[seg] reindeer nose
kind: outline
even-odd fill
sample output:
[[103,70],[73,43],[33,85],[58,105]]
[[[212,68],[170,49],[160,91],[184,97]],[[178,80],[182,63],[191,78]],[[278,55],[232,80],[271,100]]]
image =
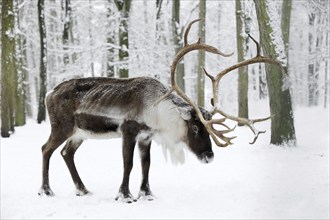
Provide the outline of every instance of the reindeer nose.
[[214,153],[211,151],[206,152],[202,153],[201,157],[201,161],[205,163],[209,163],[212,162],[214,157]]

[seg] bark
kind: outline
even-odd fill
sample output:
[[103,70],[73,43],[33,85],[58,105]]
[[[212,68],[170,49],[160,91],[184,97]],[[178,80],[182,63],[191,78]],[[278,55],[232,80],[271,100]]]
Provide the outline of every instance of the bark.
[[14,104],[15,84],[14,86],[15,78],[15,58],[14,60],[15,52],[15,47],[14,24],[15,24],[13,10],[13,0],[3,0],[1,12],[2,16],[1,21],[2,25],[1,36],[2,43],[1,45],[2,49],[1,58],[1,137],[10,137],[10,131],[14,131]]
[[[205,51],[199,49],[198,54],[198,63],[197,70],[198,74],[197,83],[197,102],[199,106],[204,106],[205,92],[205,87],[204,89],[205,83],[205,76],[202,67],[205,67]],[[206,4],[206,0],[200,0],[199,3],[199,17],[201,20],[199,23],[199,28],[198,35],[200,38],[201,42],[205,43],[205,26]]]
[[[243,61],[246,56],[247,50],[247,35],[243,34],[245,30],[244,20],[245,18],[244,13],[242,9],[242,5],[241,0],[236,0],[236,25],[237,47],[237,61],[239,62]],[[248,66],[245,66],[238,69],[238,116],[241,117],[245,118],[249,118],[248,109]],[[242,123],[237,125],[242,126]]]
[[23,35],[22,37],[22,56],[21,58],[22,66],[23,82],[24,92],[25,112],[26,116],[28,117],[32,117],[31,95],[31,90],[29,73],[27,69],[28,68],[27,59],[27,40]]
[[[288,144],[293,147],[296,143],[296,140],[292,108],[290,91],[289,88],[283,88],[283,81],[284,77],[287,72],[287,68],[288,67],[284,66],[284,72],[281,71],[281,69],[274,65],[266,64],[266,73],[267,83],[269,94],[270,109],[272,117],[271,122],[271,144],[279,145]],[[257,15],[259,26],[259,30],[261,38],[261,44],[263,48],[263,52],[269,56],[276,58],[280,55],[276,51],[276,46],[271,37],[270,37],[274,32],[270,24],[270,20],[267,9],[267,1],[263,1],[255,0],[256,13]]]
[[114,77],[115,75],[114,61],[115,53],[113,46],[115,43],[115,33],[114,29],[115,23],[114,19],[112,17],[113,12],[112,11],[112,0],[108,0],[107,7],[108,32],[107,33],[107,54],[106,71],[106,75],[109,77]]
[[39,23],[40,45],[40,64],[39,81],[40,85],[39,92],[38,111],[37,122],[40,123],[46,119],[45,97],[47,89],[47,84],[46,86],[47,80],[47,44],[45,20],[44,7],[44,0],[38,0],[38,19]]
[[129,74],[128,66],[129,58],[129,50],[128,52],[129,45],[128,26],[129,14],[131,2],[131,0],[124,0],[118,1],[120,0],[116,0],[114,1],[117,7],[121,14],[120,24],[119,27],[119,44],[121,48],[119,51],[119,60],[121,64],[120,63],[119,70],[119,77],[122,78],[128,78]]
[[64,55],[63,60],[65,65],[69,64],[70,62],[70,58],[68,52],[69,42],[69,38],[70,26],[72,26],[72,22],[71,15],[72,12],[71,7],[71,1],[69,0],[65,0],[65,14],[64,21],[63,38],[63,43]]
[[[25,77],[23,71],[22,46],[21,37],[25,37],[20,34],[16,34],[15,39],[15,126],[21,126],[25,124],[25,100],[24,79]],[[15,26],[20,29],[20,22],[19,17],[20,19],[18,8],[18,2],[16,2],[14,8],[15,8],[14,12],[15,16]]]
[[[93,77],[95,76],[94,59],[94,48],[93,50],[94,44],[92,32],[92,28],[90,25],[88,30],[89,36],[90,52],[90,56],[91,64],[90,62],[91,72],[91,76]],[[89,0],[89,8],[91,12],[92,10],[92,4],[91,0]],[[90,20],[92,20],[92,17],[90,17]]]
[[[177,1],[172,1],[172,32],[175,50],[175,54],[177,54],[180,49],[181,49],[183,45],[182,42],[182,32],[180,22],[180,0],[175,0]],[[177,64],[176,75],[176,81],[178,85],[182,90],[183,91],[185,91],[184,69],[184,60],[182,60]]]
[[289,54],[288,54],[289,36],[290,29],[291,13],[291,4],[292,6],[291,0],[284,0],[282,3],[282,8],[281,23],[281,27],[285,49],[286,54],[287,58]]
[[[326,59],[325,62],[325,76],[324,93],[324,108],[327,108],[327,104],[329,100],[327,99],[329,99],[328,94],[329,87],[329,83],[328,79],[329,81],[328,73],[329,75],[328,68],[328,59]],[[328,45],[329,47],[328,41],[329,37],[329,33],[327,33],[326,36],[326,47],[329,48]]]

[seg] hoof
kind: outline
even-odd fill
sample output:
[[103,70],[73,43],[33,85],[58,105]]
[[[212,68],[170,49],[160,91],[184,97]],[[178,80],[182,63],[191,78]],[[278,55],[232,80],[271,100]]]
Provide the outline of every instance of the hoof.
[[139,200],[151,201],[155,200],[155,198],[151,192],[148,192],[148,193],[144,191],[140,191],[138,197]]
[[51,189],[49,188],[46,189],[42,188],[41,188],[38,193],[39,196],[41,196],[45,195],[49,197],[51,197],[55,195]]
[[92,194],[86,189],[76,189],[76,196],[85,196],[83,195]]
[[138,200],[134,198],[131,194],[125,195],[123,193],[119,192],[115,199],[115,200],[120,202],[127,203],[129,204],[137,201]]

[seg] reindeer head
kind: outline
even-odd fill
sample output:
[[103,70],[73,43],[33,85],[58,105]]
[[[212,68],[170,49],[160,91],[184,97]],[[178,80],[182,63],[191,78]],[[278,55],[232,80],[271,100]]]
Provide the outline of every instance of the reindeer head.
[[[179,109],[181,116],[184,120],[186,124],[187,129],[186,144],[190,150],[194,153],[201,162],[206,163],[212,162],[214,155],[212,148],[212,144],[210,139],[209,134],[204,125],[200,120],[194,109],[190,105],[189,107],[181,108]],[[202,108],[199,108],[205,120],[209,120],[213,117],[209,112]]]

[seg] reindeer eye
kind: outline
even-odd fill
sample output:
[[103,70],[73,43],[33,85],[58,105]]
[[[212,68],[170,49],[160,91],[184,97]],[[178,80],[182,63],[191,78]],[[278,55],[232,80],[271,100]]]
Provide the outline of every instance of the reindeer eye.
[[197,125],[193,125],[192,128],[193,132],[196,134],[198,134],[199,130],[198,126]]

